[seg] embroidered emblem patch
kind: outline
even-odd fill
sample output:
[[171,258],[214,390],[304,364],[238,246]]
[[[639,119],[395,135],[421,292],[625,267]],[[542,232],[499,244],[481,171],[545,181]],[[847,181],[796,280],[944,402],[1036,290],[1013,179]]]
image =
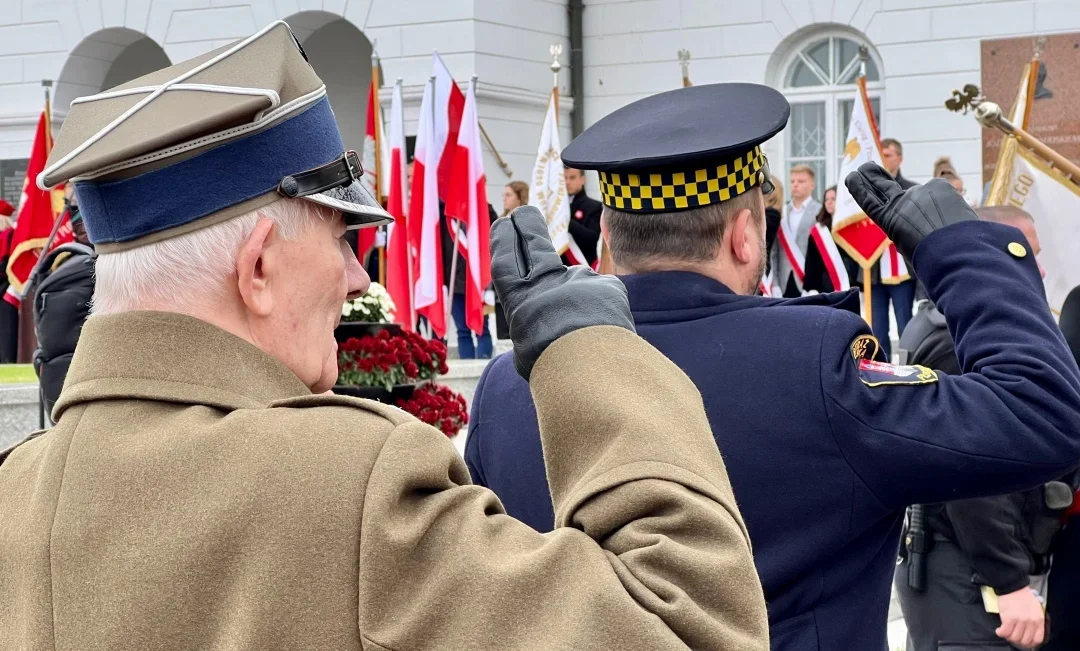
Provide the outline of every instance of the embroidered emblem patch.
[[878,341],[873,335],[865,334],[857,337],[851,344],[850,350],[856,365],[863,359],[873,359],[881,347]]
[[911,366],[901,366],[865,359],[858,361],[859,376],[862,382],[868,386],[897,385],[905,384],[909,385],[930,384],[938,381],[938,376],[936,372],[926,367],[917,365]]

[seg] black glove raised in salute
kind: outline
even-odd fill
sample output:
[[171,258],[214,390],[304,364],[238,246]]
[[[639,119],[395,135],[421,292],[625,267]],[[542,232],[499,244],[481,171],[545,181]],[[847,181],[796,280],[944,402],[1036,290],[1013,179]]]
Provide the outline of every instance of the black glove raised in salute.
[[505,312],[514,349],[515,365],[519,374],[528,381],[533,366],[547,347],[559,338],[576,330],[599,325],[617,326],[635,332],[625,287],[616,277],[597,274],[587,267],[577,266],[568,268],[563,265],[550,240],[545,219],[536,207],[524,206],[513,211],[510,217],[497,220],[491,227],[492,280]]
[[862,165],[844,180],[853,198],[871,220],[875,222],[895,244],[899,252],[910,261],[919,243],[932,232],[958,222],[977,219],[976,215],[960,194],[944,179],[936,178],[924,185],[912,187],[905,192],[885,170],[875,163],[870,162]]

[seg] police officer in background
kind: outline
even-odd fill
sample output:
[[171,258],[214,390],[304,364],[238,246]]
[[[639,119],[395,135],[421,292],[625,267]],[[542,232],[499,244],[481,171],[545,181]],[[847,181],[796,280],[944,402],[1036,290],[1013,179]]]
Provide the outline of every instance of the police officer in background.
[[[329,393],[339,373],[333,333],[344,299],[362,295],[370,283],[344,238],[346,230],[383,224],[392,219],[363,188],[359,156],[345,150],[325,89],[286,23],[276,22],[252,36],[72,104],[39,183],[50,187],[73,178],[89,238],[98,251],[93,313],[85,324],[55,411],[56,427],[0,453],[0,648],[67,651],[195,649],[336,651],[454,649],[767,649],[766,612],[746,533],[696,389],[683,373],[634,333],[624,287],[614,278],[562,267],[538,210],[527,207],[492,227],[492,276],[508,315],[519,371],[536,393],[540,414],[550,415],[543,432],[559,515],[576,526],[545,537],[507,516],[492,493],[469,484],[466,466],[445,436],[399,409]],[[562,373],[579,375],[606,357],[604,388],[567,386]]]
[[[760,144],[783,129],[790,113],[787,100],[775,89],[753,84],[719,84],[681,88],[637,101],[599,120],[562,151],[567,166],[599,170],[605,241],[626,287],[638,332],[686,372],[698,386],[754,545],[754,557],[768,600],[772,648],[777,651],[880,651],[886,647],[886,622],[902,519],[907,505],[1026,489],[1064,474],[1080,456],[1080,374],[1046,304],[1038,267],[1022,233],[1013,227],[980,221],[944,179],[903,191],[882,167],[866,164],[845,181],[855,200],[910,260],[956,333],[963,376],[940,375],[928,368],[890,365],[878,358],[879,345],[858,313],[857,291],[787,300],[754,296],[764,269],[765,218],[762,194],[772,189]],[[475,393],[465,456],[476,481],[495,490],[509,512],[543,531],[576,523],[553,519],[541,444],[528,386],[517,378],[509,354],[491,362]],[[603,386],[606,359],[598,359],[592,373],[572,378],[575,386]]]
[[[1050,548],[1065,511],[1072,503],[1072,472],[1064,482],[1058,481],[1017,493],[914,507],[909,511],[909,527],[902,552],[903,562],[897,568],[895,583],[908,631],[907,651],[936,651],[942,643],[966,644],[965,648],[1003,648],[1006,641],[1015,648],[1029,648],[1043,643],[1046,635],[1042,593],[1029,585],[1032,577],[1044,577],[1050,566]],[[925,306],[910,323],[900,341],[901,363],[925,366],[955,376],[962,372],[946,322],[935,306]],[[975,209],[980,219],[1020,228],[1035,257],[1041,249],[1032,216],[1018,207],[1002,206]]]

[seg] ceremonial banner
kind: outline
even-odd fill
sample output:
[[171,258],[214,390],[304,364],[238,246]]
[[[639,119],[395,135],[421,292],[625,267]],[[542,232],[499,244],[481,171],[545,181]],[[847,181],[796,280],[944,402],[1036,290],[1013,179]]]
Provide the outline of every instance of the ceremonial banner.
[[873,162],[883,166],[877,129],[866,92],[865,77],[858,77],[858,95],[854,103],[837,186],[836,205],[833,220],[832,235],[838,245],[846,251],[862,268],[868,268],[877,260],[889,243],[884,232],[868,218],[852,197],[844,181],[848,175],[866,162]]
[[[372,196],[381,202],[384,195],[383,188],[387,184],[380,176],[385,168],[382,151],[385,139],[381,109],[378,99],[378,78],[373,74],[369,89],[367,109],[367,125],[362,160],[364,173],[361,181]],[[358,256],[362,259],[376,243],[377,228],[365,228],[358,231]]]
[[408,241],[406,199],[408,195],[406,165],[406,143],[404,126],[402,80],[398,79],[394,87],[392,98],[388,147],[390,151],[390,161],[384,169],[389,179],[386,210],[394,217],[395,222],[387,226],[387,249],[386,288],[397,309],[396,319],[408,331],[414,331],[416,323],[413,301],[412,262],[413,258]]
[[456,160],[453,166],[452,183],[447,195],[446,215],[465,227],[465,236],[457,238],[459,249],[463,248],[464,259],[466,264],[465,303],[465,317],[468,327],[478,335],[483,331],[484,319],[484,291],[491,283],[489,240],[490,219],[486,194],[486,181],[483,165],[474,78],[469,84],[456,147]]
[[[51,148],[51,136],[48,125],[48,107],[40,116],[17,211],[10,255],[6,272],[10,283],[3,299],[16,307],[20,306],[27,282],[52,231],[57,216],[63,208],[63,187],[59,186],[51,191],[40,189],[35,182],[38,174],[43,171]],[[69,219],[65,218],[51,244],[50,249],[72,241],[73,234]]]
[[569,224],[570,220],[569,201],[565,185],[564,168],[561,159],[561,144],[558,130],[557,111],[557,91],[553,90],[549,98],[548,108],[543,125],[533,172],[529,203],[538,208],[547,220],[549,235],[556,250],[560,255],[567,253],[573,264],[584,264],[586,258],[569,234]]
[[453,174],[452,168],[456,161],[455,151],[465,102],[464,96],[458,87],[446,65],[436,51],[433,55],[433,74],[435,78],[434,103],[433,146],[434,157],[437,162],[438,198],[446,202]]
[[414,306],[418,315],[426,317],[434,333],[441,338],[446,334],[446,315],[443,284],[438,175],[439,157],[434,138],[434,83],[427,83],[425,87],[420,109],[414,155],[414,165],[409,211],[410,244],[415,253],[413,265],[414,289]]

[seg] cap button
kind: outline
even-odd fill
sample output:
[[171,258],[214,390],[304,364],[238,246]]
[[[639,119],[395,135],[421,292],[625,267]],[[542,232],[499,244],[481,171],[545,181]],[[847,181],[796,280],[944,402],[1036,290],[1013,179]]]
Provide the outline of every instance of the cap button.
[[1027,255],[1027,251],[1025,247],[1020,243],[1014,241],[1009,244],[1007,248],[1010,254],[1017,258],[1023,258]]

